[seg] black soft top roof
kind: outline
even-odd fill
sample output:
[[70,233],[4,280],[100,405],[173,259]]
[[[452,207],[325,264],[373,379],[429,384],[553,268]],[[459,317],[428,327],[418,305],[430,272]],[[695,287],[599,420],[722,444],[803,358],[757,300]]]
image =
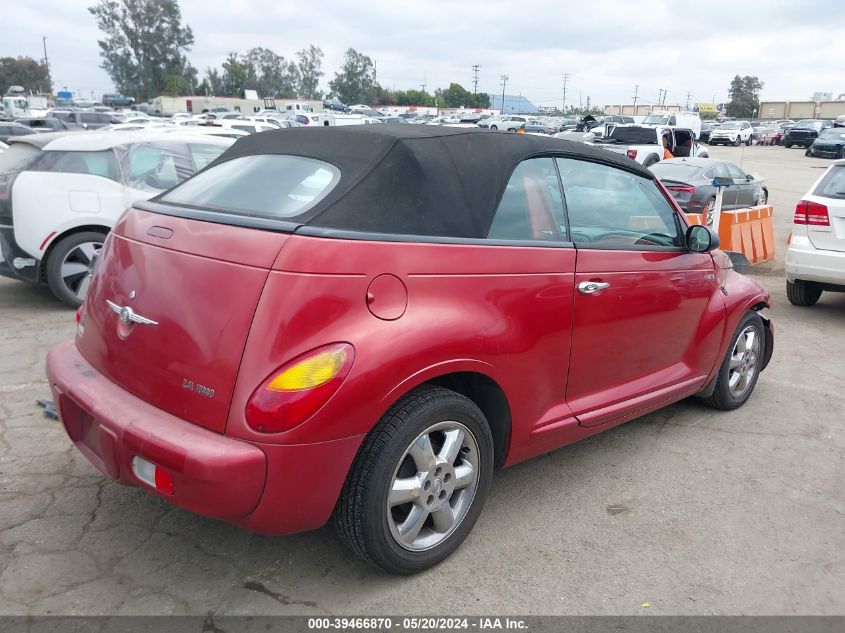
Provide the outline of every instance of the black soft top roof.
[[378,233],[476,238],[485,237],[510,176],[520,161],[533,156],[554,155],[578,158],[614,165],[653,180],[653,173],[633,161],[602,149],[554,138],[472,129],[414,125],[394,126],[369,125],[290,129],[265,132],[241,138],[208,167],[243,156],[270,154],[294,155],[320,160],[336,166],[342,175],[336,187],[315,206],[293,220],[297,224],[325,228]]

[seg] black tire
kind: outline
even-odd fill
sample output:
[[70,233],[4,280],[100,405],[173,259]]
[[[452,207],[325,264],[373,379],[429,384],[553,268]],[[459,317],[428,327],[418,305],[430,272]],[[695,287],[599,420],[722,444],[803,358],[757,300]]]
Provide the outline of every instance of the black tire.
[[762,191],[762,195],[760,199],[759,198],[756,204],[759,205],[763,205],[767,204],[768,200],[768,190],[764,188]]
[[749,146],[749,148],[752,144],[753,139],[750,136],[746,142],[746,146]]
[[742,143],[741,139],[738,135],[736,139],[733,143],[734,146],[739,147]]
[[516,132],[516,128],[508,128],[507,132]]
[[490,125],[490,129],[493,130],[498,130],[498,129],[497,125]]
[[89,267],[94,263],[86,245],[96,245],[93,251],[99,251],[106,239],[106,232],[86,231],[69,235],[58,242],[50,249],[45,265],[45,274],[47,283],[50,289],[59,300],[73,308],[77,308],[83,303],[87,289],[87,283],[86,279],[88,272],[80,268],[78,273],[69,276],[61,270],[66,263]]
[[790,143],[783,142],[783,147],[787,149],[791,149],[793,145]]
[[817,303],[821,296],[823,290],[817,283],[801,280],[797,280],[793,282],[787,281],[786,284],[787,298],[792,305],[803,307],[808,307]]
[[[494,453],[492,435],[484,414],[471,400],[453,391],[441,387],[425,386],[416,389],[401,398],[384,416],[366,438],[350,470],[333,515],[333,524],[340,538],[362,557],[390,573],[411,574],[420,572],[441,562],[457,549],[472,529],[486,500],[493,469]],[[439,542],[428,549],[413,551],[401,545],[392,534],[387,510],[389,492],[395,475],[403,465],[407,451],[418,437],[433,425],[444,421],[457,422],[470,431],[478,448],[477,484],[468,507],[456,527]],[[461,452],[458,459],[470,454]]]
[[647,168],[648,168],[659,162],[659,159],[655,156],[652,155],[644,161],[643,166]]
[[[765,346],[766,342],[763,322],[759,314],[754,311],[749,311],[744,316],[737,327],[717,375],[715,388],[711,396],[700,398],[701,402],[710,407],[726,411],[735,409],[743,405],[750,397],[755,387],[761,371],[765,354]],[[732,391],[729,384],[731,370],[730,365],[733,352],[741,334],[745,332],[747,328],[753,328],[756,332],[759,349],[750,365],[754,369],[754,373],[740,395],[735,395]]]

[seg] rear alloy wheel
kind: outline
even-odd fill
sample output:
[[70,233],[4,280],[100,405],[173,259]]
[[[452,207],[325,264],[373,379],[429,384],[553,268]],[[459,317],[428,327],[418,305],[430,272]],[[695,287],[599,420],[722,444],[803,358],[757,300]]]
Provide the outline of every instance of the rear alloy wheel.
[[808,307],[814,305],[821,297],[822,291],[821,287],[816,283],[802,280],[796,280],[793,282],[787,281],[786,285],[787,297],[790,303],[795,306]]
[[422,571],[439,563],[456,550],[472,529],[486,499],[493,470],[493,442],[487,419],[474,403],[462,395],[440,387],[422,387],[411,392],[394,405],[367,437],[351,469],[334,513],[334,525],[339,534],[359,555],[391,573],[408,574]]
[[765,351],[764,326],[760,315],[751,310],[741,320],[717,375],[715,388],[711,396],[701,399],[704,403],[711,407],[723,410],[731,410],[742,406],[748,399],[753,391],[761,370]]
[[90,276],[96,254],[100,251],[106,238],[103,233],[88,231],[74,234],[60,240],[51,250],[47,260],[45,269],[48,286],[56,297],[70,307],[77,308],[84,302],[90,281]]

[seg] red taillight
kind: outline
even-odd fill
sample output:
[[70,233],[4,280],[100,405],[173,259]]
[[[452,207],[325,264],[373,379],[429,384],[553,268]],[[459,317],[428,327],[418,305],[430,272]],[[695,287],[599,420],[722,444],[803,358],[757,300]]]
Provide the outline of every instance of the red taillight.
[[667,186],[667,189],[674,192],[694,194],[696,190],[694,186],[677,186],[671,185],[673,186]]
[[316,349],[301,356],[276,371],[257,388],[248,401],[245,411],[246,422],[253,430],[263,433],[276,433],[286,431],[304,422],[321,408],[337,391],[351,368],[354,358],[354,348],[346,343],[338,343]]
[[81,304],[76,311],[76,323],[79,324],[81,320],[82,316],[83,307]]
[[797,204],[793,222],[799,225],[830,226],[828,209],[825,205],[810,201],[802,200]]
[[635,149],[628,149],[626,153],[627,157],[633,160],[635,160],[639,152]]

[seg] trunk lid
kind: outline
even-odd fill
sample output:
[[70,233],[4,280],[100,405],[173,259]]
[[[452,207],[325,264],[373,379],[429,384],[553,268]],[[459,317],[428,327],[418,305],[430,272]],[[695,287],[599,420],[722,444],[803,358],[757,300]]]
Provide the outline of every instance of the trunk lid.
[[[107,241],[95,269],[76,342],[81,353],[98,371],[136,396],[172,414],[216,432],[223,432],[245,343],[259,298],[272,265],[287,238],[287,234],[195,220],[131,209],[124,214]],[[155,323],[131,321],[132,315]]]

